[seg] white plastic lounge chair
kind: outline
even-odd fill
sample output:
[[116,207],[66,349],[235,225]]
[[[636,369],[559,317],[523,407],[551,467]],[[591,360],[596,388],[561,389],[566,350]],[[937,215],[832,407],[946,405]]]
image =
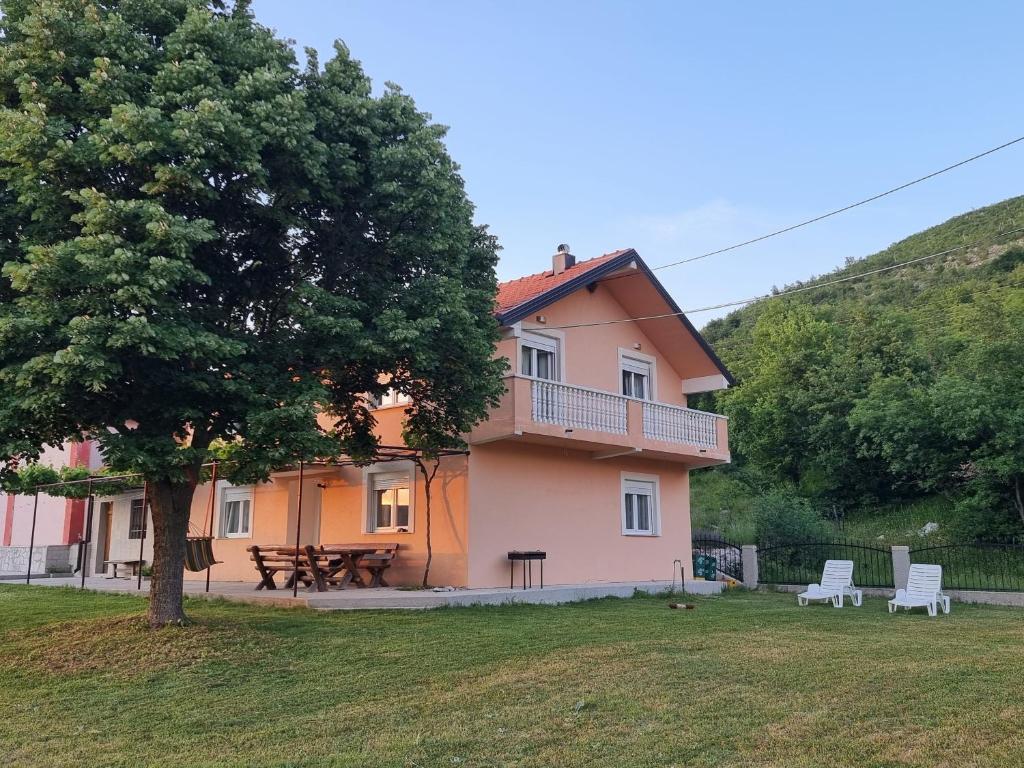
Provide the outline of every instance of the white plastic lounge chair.
[[926,607],[930,616],[937,616],[939,604],[946,615],[950,612],[950,598],[941,592],[942,576],[942,566],[932,564],[911,564],[906,589],[898,589],[894,598],[888,602],[889,612],[894,613],[897,607],[902,607],[907,610],[914,607]]
[[855,587],[852,577],[854,565],[853,561],[845,560],[826,560],[824,567],[821,582],[808,585],[808,590],[798,595],[798,604],[805,607],[810,600],[830,600],[835,608],[843,608],[844,596],[850,596],[854,606],[858,607],[862,605],[862,591]]

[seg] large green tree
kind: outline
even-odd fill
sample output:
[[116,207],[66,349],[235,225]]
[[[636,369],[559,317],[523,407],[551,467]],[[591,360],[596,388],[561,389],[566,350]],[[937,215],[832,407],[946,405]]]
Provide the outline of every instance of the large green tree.
[[143,473],[152,490],[154,547],[150,624],[182,622],[182,566],[189,508],[209,447],[214,440],[237,441],[238,473],[263,478],[275,467],[345,451],[368,460],[374,455],[373,416],[363,395],[381,393],[383,379],[413,397],[405,426],[408,442],[429,448],[454,446],[500,393],[500,363],[491,359],[497,331],[492,316],[496,243],[473,219],[461,179],[443,144],[443,131],[394,85],[378,94],[342,44],[323,67],[311,51],[302,70],[290,46],[256,22],[247,4],[190,0],[5,0],[0,27],[0,453],[11,463],[36,458],[43,445],[84,438],[97,439],[109,464]]

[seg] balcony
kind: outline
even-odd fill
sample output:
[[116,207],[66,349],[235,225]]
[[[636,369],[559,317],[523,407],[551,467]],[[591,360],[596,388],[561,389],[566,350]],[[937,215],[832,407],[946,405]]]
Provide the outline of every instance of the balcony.
[[637,400],[609,392],[557,382],[514,376],[506,378],[508,387],[499,408],[492,412],[490,419],[477,427],[469,437],[471,445],[505,439],[559,446],[592,452],[595,458],[640,454],[645,456],[701,466],[729,462],[726,417],[669,404]]

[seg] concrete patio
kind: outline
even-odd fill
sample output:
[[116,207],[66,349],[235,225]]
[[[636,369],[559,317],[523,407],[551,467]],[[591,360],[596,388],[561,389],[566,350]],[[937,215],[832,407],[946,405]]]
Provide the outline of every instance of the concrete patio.
[[[630,597],[637,591],[656,593],[670,589],[673,585],[669,581],[596,583],[577,585],[555,585],[524,590],[504,588],[482,589],[457,589],[453,591],[407,590],[392,588],[361,589],[355,588],[319,593],[300,588],[297,597],[293,597],[290,589],[256,590],[253,582],[211,582],[209,592],[205,592],[205,583],[200,581],[185,581],[185,591],[188,596],[200,598],[220,598],[240,602],[287,607],[304,607],[317,610],[405,609],[425,609],[449,606],[492,605],[515,603],[544,604],[559,604],[605,597]],[[84,588],[95,591],[139,594],[136,579],[87,577]],[[724,582],[686,581],[686,592],[696,594],[716,594],[724,589]],[[43,577],[37,581],[34,576],[31,583],[44,586],[81,588],[81,578]],[[4,584],[23,584],[24,580],[3,579]],[[142,594],[148,593],[148,579],[142,579]]]

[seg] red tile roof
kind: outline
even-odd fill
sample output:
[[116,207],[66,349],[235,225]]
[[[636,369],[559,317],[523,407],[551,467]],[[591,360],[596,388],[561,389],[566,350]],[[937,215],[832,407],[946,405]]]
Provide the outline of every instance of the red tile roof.
[[573,279],[625,253],[628,249],[615,251],[586,261],[579,262],[556,276],[551,270],[523,277],[499,284],[498,288],[496,314],[503,314],[517,306]]

